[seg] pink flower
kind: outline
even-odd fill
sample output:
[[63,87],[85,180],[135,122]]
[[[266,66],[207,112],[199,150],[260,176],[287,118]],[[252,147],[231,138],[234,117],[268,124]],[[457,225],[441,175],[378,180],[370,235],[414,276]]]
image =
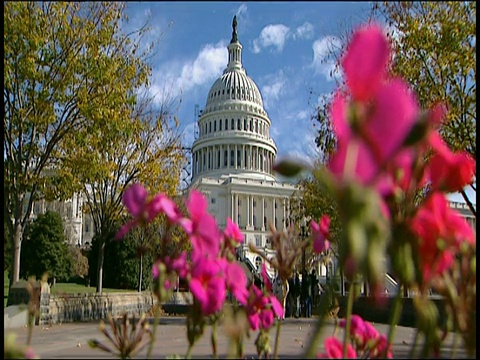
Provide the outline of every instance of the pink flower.
[[330,217],[327,215],[323,215],[320,220],[320,224],[318,224],[313,220],[309,223],[312,231],[313,243],[313,248],[315,253],[319,254],[324,251],[326,251],[330,248],[330,244],[328,240],[329,233]]
[[347,84],[351,91],[355,100],[364,101],[376,94],[387,74],[387,65],[389,61],[390,54],[390,50],[388,42],[381,29],[377,26],[373,25],[361,29],[355,32],[346,52],[342,62]]
[[[272,302],[273,298],[277,299],[273,296],[266,296],[263,291],[254,285],[252,285],[246,308],[247,316],[250,326],[253,331],[257,330],[259,327],[266,330],[272,326],[274,322],[274,312],[279,317],[283,314],[283,310],[278,300],[274,303]],[[281,313],[278,313],[279,307],[282,311]]]
[[[344,358],[343,353],[343,346],[342,342],[335,337],[329,337],[324,340],[325,353],[318,354],[317,357],[318,358],[340,359]],[[351,344],[347,344],[347,349],[346,358],[355,359],[357,358],[357,354]]]
[[193,265],[191,273],[192,277],[189,284],[190,290],[195,298],[200,303],[201,310],[204,315],[210,315],[215,313],[221,309],[225,300],[226,294],[225,279],[222,267],[217,260],[214,260],[206,258],[198,258]]
[[[370,352],[370,357],[373,358],[380,358],[378,359],[385,358],[392,359],[393,357],[392,347],[391,343],[387,351],[388,340],[387,337],[383,334],[382,334],[375,338],[375,342]],[[385,355],[385,350],[387,350],[386,352],[386,358]]]
[[330,160],[328,166],[331,172],[341,178],[354,178],[362,184],[370,185],[379,174],[380,170],[398,153],[416,121],[418,114],[418,105],[415,97],[403,79],[387,79],[387,67],[390,55],[390,51],[387,40],[379,27],[369,26],[355,33],[342,63],[345,73],[348,87],[354,101],[349,102],[347,94],[336,93],[330,109],[330,114],[337,139],[337,150]]
[[225,239],[226,238],[235,240],[238,244],[243,243],[244,239],[244,235],[243,234],[240,230],[237,224],[233,222],[230,218],[227,218],[227,226],[224,232]]
[[215,258],[219,252],[222,235],[218,228],[216,221],[207,211],[207,203],[200,191],[192,190],[187,201],[187,208],[190,215],[191,222],[187,221],[188,219],[181,220],[180,224],[188,235],[192,243],[194,252],[193,255],[202,254]]
[[[359,316],[355,314],[351,314],[350,332],[350,336],[354,339],[356,343],[362,346],[364,342],[365,332],[365,325],[363,319]],[[346,326],[346,319],[341,319],[339,323],[339,327],[345,328]]]
[[448,192],[455,192],[460,191],[467,185],[471,183],[475,174],[475,168],[476,164],[469,154],[465,152],[454,153],[448,152],[441,152],[434,155],[430,161],[429,166],[430,175],[432,183],[432,187],[441,191]]
[[428,281],[434,274],[440,274],[451,267],[454,256],[458,251],[460,244],[464,241],[474,243],[475,239],[475,235],[472,229],[466,222],[457,212],[450,208],[444,194],[436,192],[429,196],[418,210],[410,225],[412,232],[419,237],[419,248],[421,264],[425,281]]
[[133,184],[126,189],[122,197],[122,201],[128,211],[133,217],[133,219],[122,226],[115,236],[117,240],[122,238],[133,228],[143,223],[151,222],[162,210],[161,204],[163,195],[161,194],[156,196],[152,199],[148,201],[148,194],[145,188],[139,184]]
[[231,291],[240,304],[246,305],[248,298],[249,293],[247,287],[247,279],[244,270],[241,265],[236,262],[229,262],[224,259],[224,268],[226,276],[226,285]]

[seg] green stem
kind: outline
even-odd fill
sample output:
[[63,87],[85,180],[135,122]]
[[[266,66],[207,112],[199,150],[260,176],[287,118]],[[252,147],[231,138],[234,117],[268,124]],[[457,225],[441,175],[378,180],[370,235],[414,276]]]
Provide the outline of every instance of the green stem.
[[417,327],[415,334],[415,337],[410,350],[408,358],[413,359],[414,357],[414,353],[419,341],[419,331]]
[[350,336],[351,320],[352,311],[353,307],[354,293],[354,283],[355,282],[351,281],[349,287],[349,292],[347,306],[346,321],[344,335],[343,349],[342,354],[343,354],[343,358],[346,358],[347,354],[347,350],[348,340]]
[[317,346],[320,340],[322,331],[326,316],[331,306],[336,302],[332,301],[333,304],[330,303],[330,298],[334,299],[334,295],[328,291],[324,295],[320,297],[320,301],[319,308],[320,309],[318,321],[316,323],[315,329],[309,341],[306,352],[304,355],[304,358],[309,359],[313,359],[316,357],[316,353],[318,346]]
[[189,344],[185,358],[187,359],[191,359],[191,355],[193,348],[193,344]]
[[390,324],[388,336],[387,341],[387,346],[384,355],[386,358],[388,350],[393,342],[395,331],[396,326],[398,323],[401,315],[402,309],[402,287],[399,285],[396,296],[394,301],[394,305],[393,310],[389,324]]
[[276,331],[275,342],[273,358],[276,359],[278,358],[277,353],[278,355],[278,351],[279,337],[280,331],[282,323],[282,319],[278,317]]
[[245,358],[244,351],[244,347],[243,334],[239,339],[237,345],[237,352],[238,358]]
[[216,359],[218,358],[217,349],[217,322],[215,318],[212,324],[212,332],[211,336],[212,350],[212,355],[214,359]]
[[[159,321],[159,317],[160,309],[157,308],[154,303],[155,314],[154,319],[154,323],[152,331],[151,339],[149,344],[148,351],[146,357],[148,359],[152,358],[151,357],[151,353],[152,353],[155,340],[156,330],[158,326]],[[158,302],[158,306],[162,306],[159,304]]]
[[313,359],[316,357],[316,353],[317,345],[320,340],[321,335],[321,331],[323,327],[325,316],[321,316],[317,322],[316,325],[313,335],[310,339],[309,343],[308,344],[306,354],[305,352],[304,358],[309,359]]

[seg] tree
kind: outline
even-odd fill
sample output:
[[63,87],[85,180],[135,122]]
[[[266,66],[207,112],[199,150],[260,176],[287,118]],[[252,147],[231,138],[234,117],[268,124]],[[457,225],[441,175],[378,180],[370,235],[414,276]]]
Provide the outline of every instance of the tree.
[[22,265],[20,273],[24,279],[34,275],[38,279],[42,278],[44,273],[48,273],[48,277],[53,280],[54,285],[57,278],[66,280],[73,275],[73,258],[66,242],[66,238],[62,218],[58,212],[47,211],[45,214],[41,214],[26,227],[25,238],[21,254]]
[[[94,146],[95,152],[71,154],[72,157],[77,156],[77,160],[69,170],[84,182],[85,205],[93,220],[96,238],[99,243],[97,269],[97,291],[102,292],[103,270],[103,260],[106,243],[113,240],[124,213],[124,209],[121,199],[126,188],[133,183],[138,181],[147,186],[151,192],[163,192],[171,196],[175,193],[179,185],[181,168],[184,160],[184,154],[180,144],[180,137],[174,130],[178,124],[175,119],[172,123],[167,107],[168,101],[163,102],[164,106],[159,108],[155,107],[151,98],[143,98],[138,104],[131,116],[130,120],[117,125],[115,137],[111,137],[111,132],[106,134]],[[90,134],[86,133],[79,136],[84,141],[91,143],[97,139]]]
[[94,150],[90,144],[71,140],[84,132],[101,137],[129,118],[136,95],[135,90],[146,85],[151,69],[136,55],[136,47],[131,41],[132,34],[125,35],[121,30],[121,22],[124,18],[122,2],[6,2],[4,6],[4,190],[5,195],[4,212],[14,253],[10,284],[19,279],[20,257],[23,230],[28,221],[34,202],[42,198],[51,199],[66,199],[83,184],[68,170],[72,160],[68,158],[69,151],[82,153]]
[[[373,16],[384,20],[391,29],[389,33],[395,55],[392,71],[394,75],[398,75],[414,86],[420,104],[423,109],[431,108],[435,103],[444,102],[448,108],[446,119],[440,130],[441,135],[453,151],[465,150],[476,160],[476,1],[458,1],[423,2],[375,2],[372,6]],[[477,212],[466,194],[463,190],[462,194],[474,215]],[[475,185],[471,184],[472,189],[476,191]]]
[[[177,124],[157,114],[164,114],[162,107],[153,110],[148,88],[151,69],[147,62],[151,47],[143,47],[142,37],[149,28],[144,27],[126,35],[122,30],[125,19],[123,3],[103,3],[9,2],[4,5],[5,45],[4,95],[5,111],[4,123],[5,135],[4,140],[5,156],[4,189],[8,197],[4,209],[15,254],[12,269],[13,282],[18,280],[22,232],[31,212],[34,201],[41,198],[62,200],[71,196],[73,192],[83,190],[87,197],[87,208],[94,219],[95,229],[105,241],[113,236],[119,218],[122,189],[137,178],[140,171],[158,164],[168,179],[176,174],[172,159],[180,158],[177,144],[171,131]],[[148,180],[156,183],[163,173],[156,171]]]
[[12,260],[12,253],[13,253],[12,249],[12,245],[10,241],[9,240],[9,232],[6,218],[4,218],[4,271],[9,271],[11,270]]
[[73,265],[72,272],[74,276],[82,278],[87,275],[88,275],[88,272],[89,266],[87,257],[85,256],[80,248],[74,245],[69,245],[68,247],[73,260]]
[[[308,219],[312,219],[319,222],[322,215],[328,215],[330,218],[330,239],[332,251],[336,252],[338,242],[340,237],[341,229],[340,217],[334,200],[330,194],[328,189],[325,188],[325,182],[322,178],[324,164],[320,161],[316,161],[312,170],[308,175],[300,180],[298,184],[298,189],[291,199],[293,211],[292,215],[296,219],[295,223],[299,223],[300,219],[304,216]],[[313,258],[313,250],[310,246],[307,250],[307,256],[306,263],[312,262]]]

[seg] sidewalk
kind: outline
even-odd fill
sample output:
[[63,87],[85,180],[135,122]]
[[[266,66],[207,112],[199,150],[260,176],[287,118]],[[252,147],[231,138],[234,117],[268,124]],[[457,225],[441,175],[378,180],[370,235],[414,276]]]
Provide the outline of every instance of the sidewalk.
[[[69,323],[50,327],[34,326],[31,346],[37,355],[44,359],[115,359],[112,355],[96,349],[91,349],[86,342],[90,339],[96,339],[108,346],[105,336],[98,329],[99,322],[93,323]],[[156,339],[151,357],[156,359],[180,357],[184,357],[186,353],[188,344],[184,317],[162,317],[156,335]],[[302,359],[309,339],[315,326],[316,318],[286,318],[281,328],[278,354],[281,359]],[[414,328],[397,326],[393,345],[395,358],[408,358],[408,354],[415,332]],[[210,340],[211,328],[207,327],[203,336],[194,347],[192,358],[212,358],[211,345]],[[218,331],[218,353],[220,358],[226,358],[228,351],[228,340],[220,325]],[[247,359],[258,358],[254,343],[257,335],[255,331],[249,339],[245,339],[245,353]],[[334,324],[330,321],[323,327],[318,353],[323,352],[323,340],[334,333]],[[26,344],[28,328],[5,329],[5,333],[14,332],[17,336],[17,343]],[[442,358],[451,358],[452,335],[450,334],[447,339],[446,345],[442,350]],[[382,324],[374,324],[381,333],[388,333],[388,325]],[[270,344],[273,350],[276,328],[272,328],[270,332]],[[465,353],[457,350],[455,358],[467,358]],[[146,349],[135,356],[136,359],[145,358]]]

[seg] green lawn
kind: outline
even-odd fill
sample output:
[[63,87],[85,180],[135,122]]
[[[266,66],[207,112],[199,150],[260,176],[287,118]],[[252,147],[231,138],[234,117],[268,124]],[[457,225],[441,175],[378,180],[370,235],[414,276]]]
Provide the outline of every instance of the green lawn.
[[[73,283],[58,283],[53,287],[51,289],[51,294],[63,294],[86,293],[96,293],[96,288],[92,286],[88,287],[84,285]],[[4,271],[4,309],[7,303],[8,297],[8,290],[9,284],[8,273]],[[134,292],[138,290],[113,289],[104,288],[103,291],[106,292]]]

